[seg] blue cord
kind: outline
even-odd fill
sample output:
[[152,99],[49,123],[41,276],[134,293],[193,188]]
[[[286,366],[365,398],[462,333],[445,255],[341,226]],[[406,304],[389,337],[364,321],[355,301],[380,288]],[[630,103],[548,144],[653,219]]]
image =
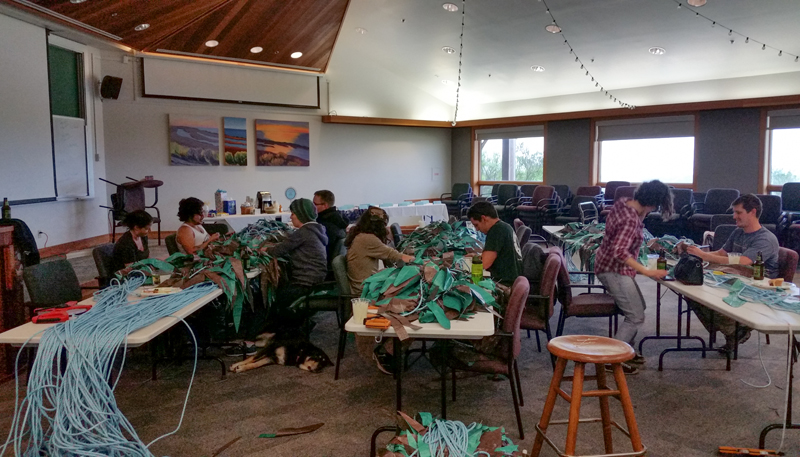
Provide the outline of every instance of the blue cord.
[[[148,447],[162,438],[176,433],[183,421],[197,365],[197,346],[194,334],[189,330],[195,345],[194,367],[177,428],[145,445],[117,406],[114,393],[124,366],[127,346],[125,340],[127,335],[174,313],[211,292],[217,287],[212,283],[198,284],[176,294],[149,297],[129,302],[127,297],[144,283],[143,273],[134,272],[123,283],[114,282],[112,286],[96,294],[96,304],[78,318],[47,328],[31,337],[41,334],[37,357],[31,370],[26,397],[20,402],[19,375],[16,379],[15,413],[7,440],[0,450],[0,457],[13,445],[14,456],[153,456]],[[119,373],[112,380],[112,371],[121,353]],[[19,374],[19,353],[15,364]]]

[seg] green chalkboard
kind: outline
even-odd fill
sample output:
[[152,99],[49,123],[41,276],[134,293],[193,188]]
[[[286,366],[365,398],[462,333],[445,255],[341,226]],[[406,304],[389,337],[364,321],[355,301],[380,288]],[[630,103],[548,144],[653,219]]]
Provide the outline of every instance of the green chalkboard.
[[83,70],[82,54],[55,46],[49,44],[48,49],[49,81],[51,104],[51,114],[79,118],[84,118],[83,100],[82,91]]

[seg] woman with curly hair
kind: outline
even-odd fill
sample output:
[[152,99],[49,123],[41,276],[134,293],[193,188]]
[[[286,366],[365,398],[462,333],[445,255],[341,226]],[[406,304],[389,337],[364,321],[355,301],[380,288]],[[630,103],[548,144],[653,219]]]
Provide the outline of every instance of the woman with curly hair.
[[190,197],[180,200],[179,205],[178,217],[183,223],[179,228],[177,232],[177,240],[179,249],[183,253],[193,255],[207,247],[212,242],[220,238],[219,232],[210,236],[202,225],[205,215],[203,209],[203,202],[197,198]]
[[347,248],[347,266],[351,289],[354,294],[361,294],[363,287],[363,281],[378,271],[379,260],[395,262],[400,261],[408,262],[415,260],[413,256],[405,255],[390,247],[386,244],[388,239],[388,216],[383,209],[376,207],[371,207],[362,214],[355,226],[351,228],[344,243]]

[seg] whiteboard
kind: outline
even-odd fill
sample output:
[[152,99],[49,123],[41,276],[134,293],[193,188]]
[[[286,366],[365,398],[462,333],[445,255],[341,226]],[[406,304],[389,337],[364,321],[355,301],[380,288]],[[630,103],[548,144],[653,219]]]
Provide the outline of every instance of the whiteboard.
[[86,128],[85,119],[54,115],[52,116],[54,161],[56,172],[56,189],[58,198],[71,197],[84,197],[89,195],[86,142]]

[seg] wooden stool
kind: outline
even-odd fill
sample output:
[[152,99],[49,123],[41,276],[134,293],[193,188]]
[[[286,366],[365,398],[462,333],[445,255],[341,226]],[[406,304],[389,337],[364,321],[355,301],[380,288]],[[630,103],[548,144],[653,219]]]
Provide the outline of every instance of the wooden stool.
[[[617,457],[630,456],[641,456],[646,454],[646,448],[642,445],[630,397],[621,363],[634,357],[635,353],[631,346],[621,341],[599,336],[571,335],[554,338],[548,344],[548,349],[557,359],[556,365],[540,422],[536,427],[537,434],[532,452],[532,457],[538,457],[544,441],[557,452],[559,456],[574,456],[576,444],[578,424],[582,422],[602,422],[606,455]],[[547,428],[550,423],[568,425],[565,452],[562,453],[546,435]],[[580,419],[581,397],[599,397],[601,418]],[[613,453],[611,429],[612,424],[630,438],[633,452],[625,453]],[[608,400],[609,396],[617,398],[621,403],[629,431],[625,431],[616,421],[611,420]],[[550,421],[557,395],[570,402],[569,420]],[[606,382],[605,364],[611,364],[618,390],[609,389]],[[583,391],[583,381],[595,379],[599,389]],[[568,360],[575,362],[574,372],[573,376],[563,377]],[[584,376],[585,367],[587,363],[595,364],[596,376]],[[573,387],[569,394],[561,389],[561,382],[572,381]]]

